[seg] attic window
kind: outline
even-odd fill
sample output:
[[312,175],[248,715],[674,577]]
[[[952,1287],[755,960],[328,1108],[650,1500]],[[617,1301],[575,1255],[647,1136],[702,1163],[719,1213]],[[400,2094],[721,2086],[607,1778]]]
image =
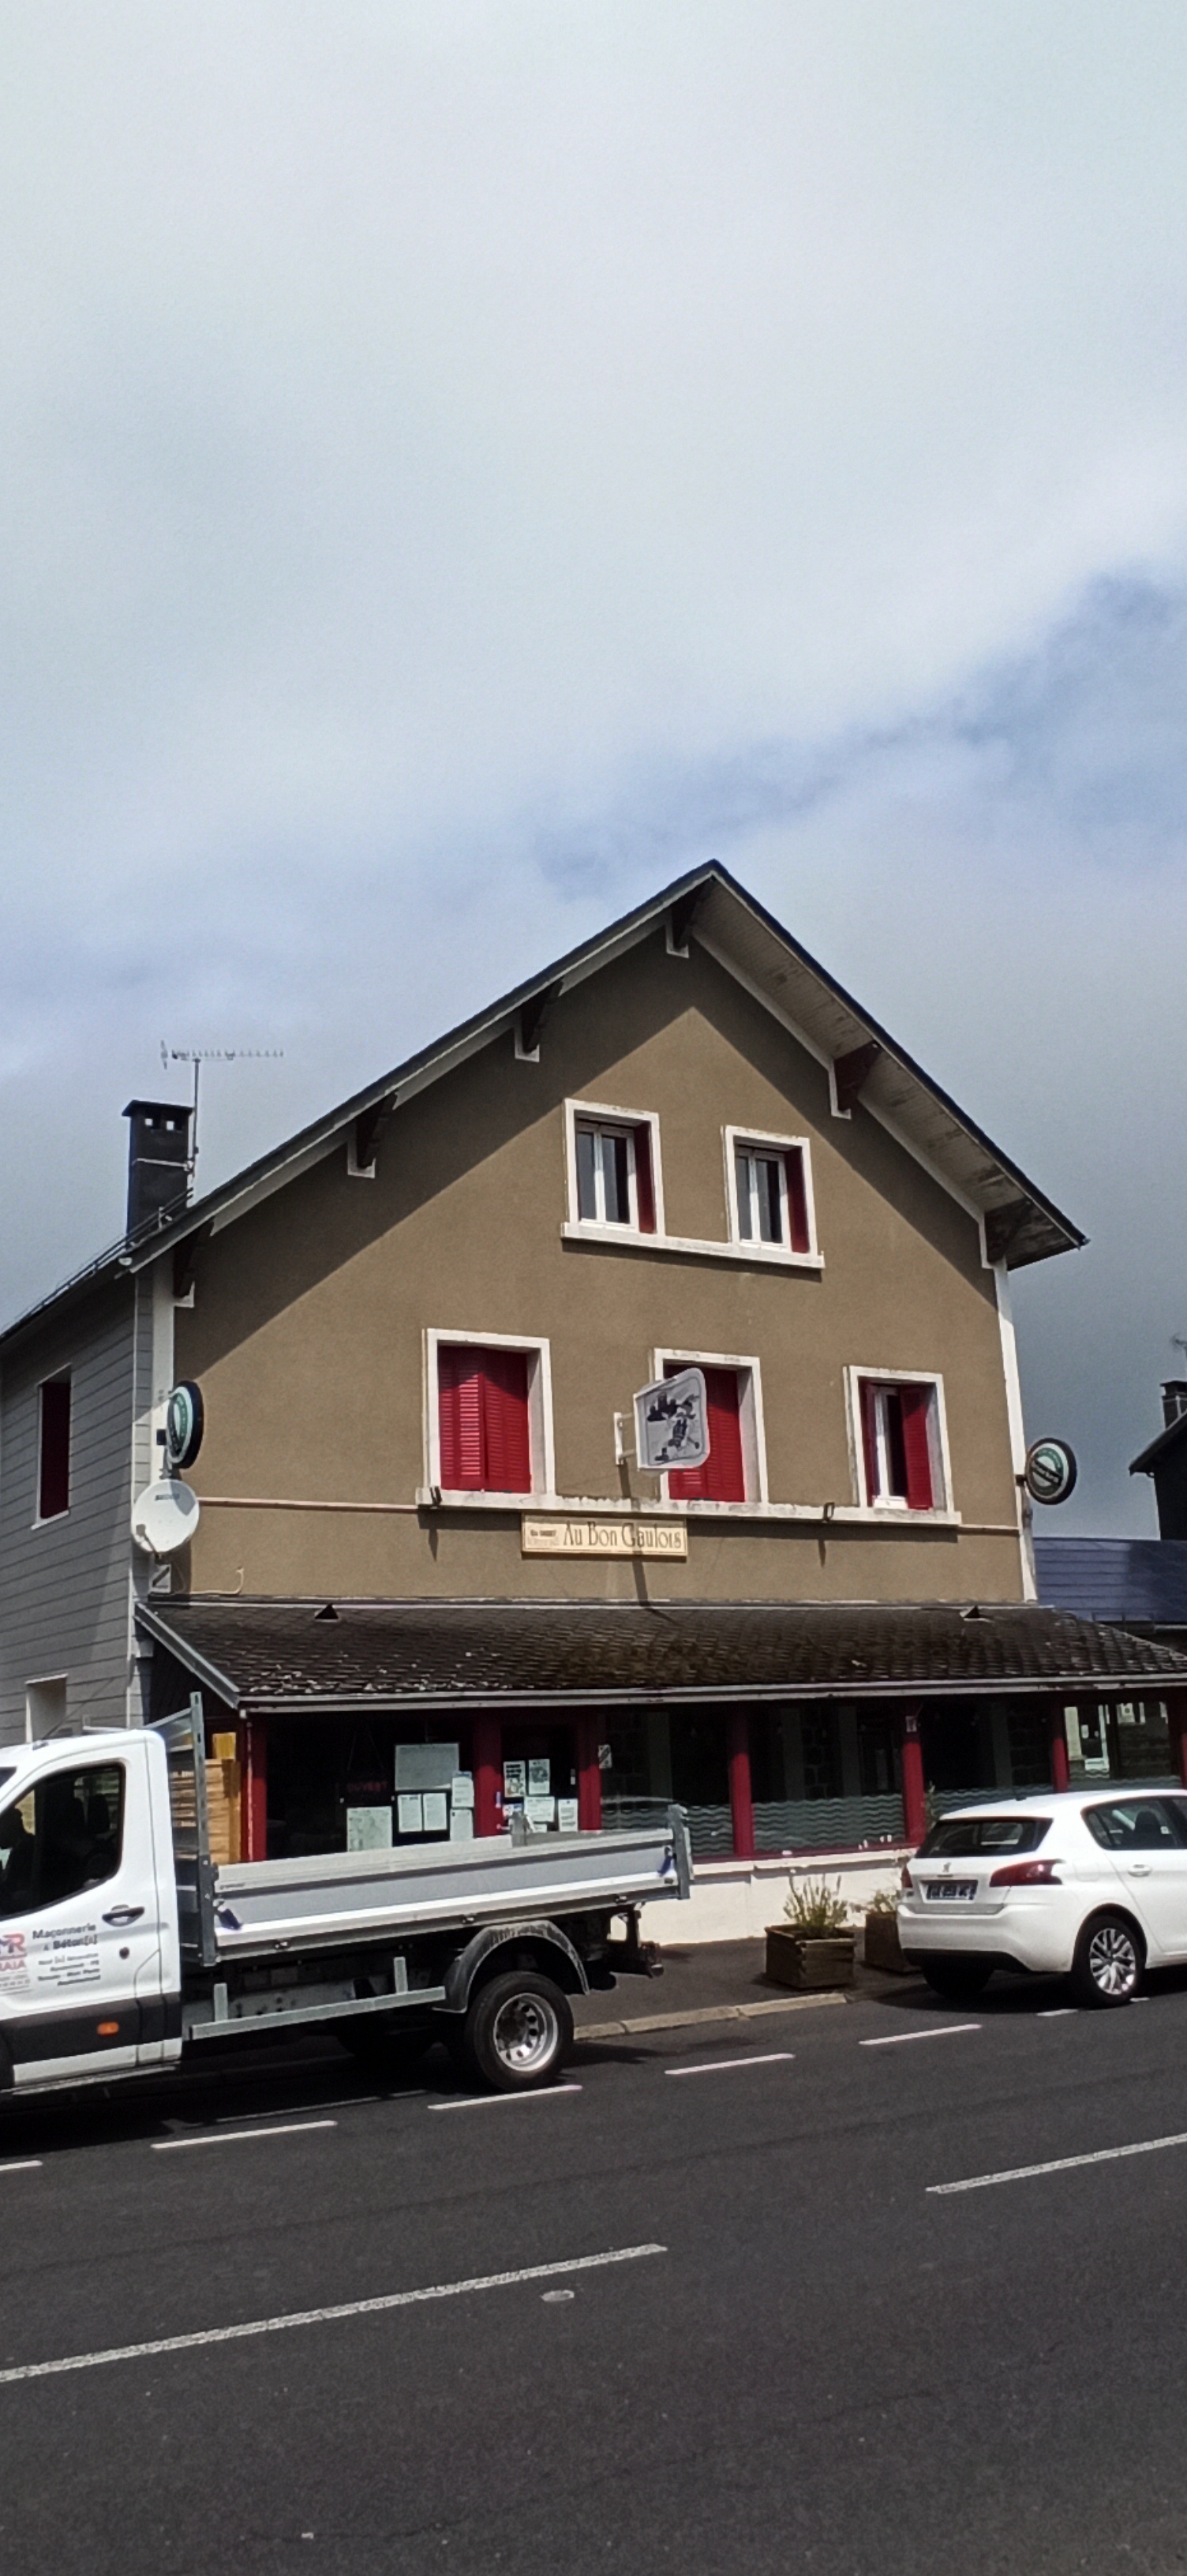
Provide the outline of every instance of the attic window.
[[734,1243],[754,1245],[756,1251],[817,1260],[809,1150],[807,1139],[767,1136],[728,1126],[725,1133],[730,1230]]
[[574,1224],[625,1234],[657,1234],[658,1175],[658,1122],[654,1117],[604,1110],[576,1102],[567,1103],[569,1133],[570,1215]]

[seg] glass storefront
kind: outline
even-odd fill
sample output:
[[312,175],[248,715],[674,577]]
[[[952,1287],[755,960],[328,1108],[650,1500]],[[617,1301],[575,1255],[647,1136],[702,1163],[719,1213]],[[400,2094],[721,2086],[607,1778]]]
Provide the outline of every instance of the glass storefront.
[[850,1848],[902,1841],[901,1761],[894,1717],[878,1708],[831,1702],[752,1711],[750,1721],[751,1771],[756,1851],[770,1854]]
[[1064,1720],[1068,1749],[1071,1786],[1090,1787],[1098,1780],[1155,1782],[1168,1786],[1180,1786],[1166,1703],[1160,1699],[1140,1699],[1109,1702],[1085,1700],[1064,1709]]
[[605,1739],[612,1760],[602,1773],[603,1822],[607,1829],[646,1821],[657,1809],[674,1801],[686,1808],[693,1858],[716,1859],[732,1857],[734,1844],[728,1770],[729,1711],[719,1706],[685,1711],[616,1711],[606,1720]]

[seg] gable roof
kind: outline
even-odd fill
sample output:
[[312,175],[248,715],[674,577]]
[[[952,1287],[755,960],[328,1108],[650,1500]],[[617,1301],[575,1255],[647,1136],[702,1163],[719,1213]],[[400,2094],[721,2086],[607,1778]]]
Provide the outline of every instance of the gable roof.
[[84,1293],[101,1278],[136,1272],[196,1233],[216,1232],[322,1159],[358,1124],[363,1131],[513,1028],[529,1046],[558,998],[666,926],[677,951],[693,936],[825,1066],[837,1066],[844,1087],[973,1214],[986,1220],[989,1256],[1017,1267],[1082,1245],[1087,1239],[857,1002],[718,861],[692,870],[198,1199],[123,1238],[13,1322],[0,1337],[0,1349],[47,1312]]
[[1187,1413],[1180,1413],[1168,1423],[1131,1463],[1129,1473],[1134,1474],[1141,1472],[1152,1474],[1165,1457],[1187,1433]]

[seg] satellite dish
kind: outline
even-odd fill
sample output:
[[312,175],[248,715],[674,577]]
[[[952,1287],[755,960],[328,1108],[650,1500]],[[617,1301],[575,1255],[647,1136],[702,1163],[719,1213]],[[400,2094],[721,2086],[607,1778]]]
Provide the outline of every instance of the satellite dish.
[[133,1503],[131,1524],[134,1541],[145,1551],[159,1557],[173,1554],[194,1536],[200,1516],[199,1500],[192,1488],[177,1478],[164,1477],[143,1490]]

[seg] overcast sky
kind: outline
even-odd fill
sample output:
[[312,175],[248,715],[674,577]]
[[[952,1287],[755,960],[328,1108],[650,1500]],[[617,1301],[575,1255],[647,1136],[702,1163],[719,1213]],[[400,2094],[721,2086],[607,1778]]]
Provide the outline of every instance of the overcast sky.
[[210,1071],[200,1140],[205,1185],[706,854],[719,854],[1092,1236],[1092,1243],[1016,1283],[1029,1429],[1070,1435],[1084,1461],[1078,1496],[1043,1529],[1154,1530],[1149,1485],[1127,1478],[1187,1329],[1182,1206],[1187,1050],[1187,13],[1177,0],[469,0],[6,1],[0,9],[0,623],[4,844],[0,1303],[10,1315],[120,1230],[128,1095],[161,1087],[160,1044],[283,1048],[283,1059]]

